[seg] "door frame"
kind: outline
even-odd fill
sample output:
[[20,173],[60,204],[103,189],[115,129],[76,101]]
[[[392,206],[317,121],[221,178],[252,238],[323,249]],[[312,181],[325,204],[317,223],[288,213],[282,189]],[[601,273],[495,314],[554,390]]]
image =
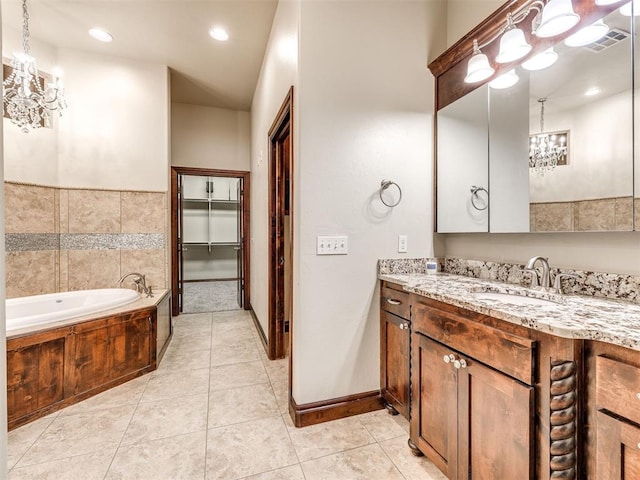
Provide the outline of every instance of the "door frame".
[[[284,258],[285,243],[282,237],[278,237],[278,231],[283,230],[284,220],[284,200],[283,196],[276,187],[278,178],[284,171],[284,166],[277,152],[280,139],[289,135],[289,206],[291,251],[293,252],[294,225],[293,190],[294,141],[293,116],[293,85],[288,92],[268,132],[269,142],[269,286],[268,294],[269,302],[268,327],[268,358],[272,360],[283,358],[285,354],[284,335],[285,331],[284,318],[285,298],[284,269],[279,268],[280,258]],[[291,255],[289,268],[291,273],[289,289],[291,302],[293,304],[293,255]],[[293,324],[293,309],[290,307],[289,332],[289,346],[292,346]]]
[[178,297],[178,209],[178,175],[187,175],[241,178],[243,184],[242,217],[244,236],[242,240],[244,271],[244,302],[243,309],[250,310],[250,182],[250,172],[246,171],[232,170],[208,169],[196,167],[189,167],[171,166],[170,186],[171,194],[170,226],[171,230],[171,285],[172,307],[172,316],[179,316]]

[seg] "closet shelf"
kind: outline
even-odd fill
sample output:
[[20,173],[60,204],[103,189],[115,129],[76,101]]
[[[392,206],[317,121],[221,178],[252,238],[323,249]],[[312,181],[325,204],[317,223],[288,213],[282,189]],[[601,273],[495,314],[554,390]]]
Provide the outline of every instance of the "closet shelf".
[[236,200],[223,200],[217,199],[197,198],[183,198],[183,202],[203,203],[205,204],[209,203],[214,204],[226,204],[237,205],[239,202]]
[[186,241],[181,243],[184,245],[195,246],[240,246],[240,242],[190,242]]

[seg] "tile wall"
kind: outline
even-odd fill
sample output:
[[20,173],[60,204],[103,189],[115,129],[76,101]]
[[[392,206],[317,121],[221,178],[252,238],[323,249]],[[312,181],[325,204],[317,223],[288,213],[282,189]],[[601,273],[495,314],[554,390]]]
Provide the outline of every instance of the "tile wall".
[[[633,229],[632,219],[633,201],[631,197],[612,198],[566,202],[530,203],[530,232],[539,232],[560,231],[564,232],[575,231],[629,231]],[[635,224],[640,226],[640,198],[635,198]]]
[[6,298],[74,290],[114,287],[121,275],[135,271],[146,275],[147,283],[156,288],[168,288],[168,227],[167,196],[165,192],[144,192],[57,188],[5,182]]

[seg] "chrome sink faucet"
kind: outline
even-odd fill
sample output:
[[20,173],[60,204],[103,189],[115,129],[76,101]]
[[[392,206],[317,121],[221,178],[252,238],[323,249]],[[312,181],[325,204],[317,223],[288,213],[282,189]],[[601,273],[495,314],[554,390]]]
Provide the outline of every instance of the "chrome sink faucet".
[[[548,261],[548,258],[540,256],[533,256],[527,263],[524,269],[525,272],[529,272],[531,275],[531,282],[530,287],[533,288],[540,288],[540,287],[544,290],[549,290],[550,284],[550,269]],[[537,262],[541,262],[543,270],[541,278],[539,280],[537,269],[536,271],[535,265]]]
[[145,293],[147,297],[153,297],[153,292],[152,294],[151,286],[147,286],[146,279],[145,275],[140,274],[135,272],[130,273],[126,274],[121,277],[118,282],[118,286],[121,286],[125,279],[131,276],[134,276],[133,282],[136,287],[136,291],[139,293]]

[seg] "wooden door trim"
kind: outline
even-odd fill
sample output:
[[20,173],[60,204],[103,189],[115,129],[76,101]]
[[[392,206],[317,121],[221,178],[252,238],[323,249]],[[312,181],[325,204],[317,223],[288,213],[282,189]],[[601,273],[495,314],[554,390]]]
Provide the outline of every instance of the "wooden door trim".
[[[294,139],[293,116],[294,112],[293,101],[293,85],[288,92],[268,132],[269,142],[269,203],[269,267],[268,296],[269,300],[268,317],[268,357],[272,360],[284,357],[284,322],[278,321],[277,311],[281,306],[284,310],[284,293],[278,289],[278,263],[279,253],[283,253],[284,246],[278,239],[276,222],[282,207],[275,184],[275,180],[281,167],[276,154],[276,148],[279,141],[285,134],[289,136],[290,148],[289,156],[290,172],[290,220],[291,242],[293,246],[293,226],[294,222],[293,193],[293,165]],[[289,328],[290,346],[293,333],[293,323],[290,318]],[[291,350],[290,352],[289,368],[291,371]],[[291,271],[293,271],[293,258],[291,258]]]
[[191,167],[171,166],[171,201],[170,212],[171,244],[171,285],[172,307],[172,316],[179,315],[177,297],[178,275],[177,271],[178,265],[178,254],[177,250],[178,236],[178,224],[177,179],[179,175],[216,176],[221,177],[241,178],[243,182],[244,201],[243,222],[244,239],[243,237],[244,277],[244,310],[250,310],[250,240],[250,172],[239,170],[231,170],[209,169],[197,167]]

